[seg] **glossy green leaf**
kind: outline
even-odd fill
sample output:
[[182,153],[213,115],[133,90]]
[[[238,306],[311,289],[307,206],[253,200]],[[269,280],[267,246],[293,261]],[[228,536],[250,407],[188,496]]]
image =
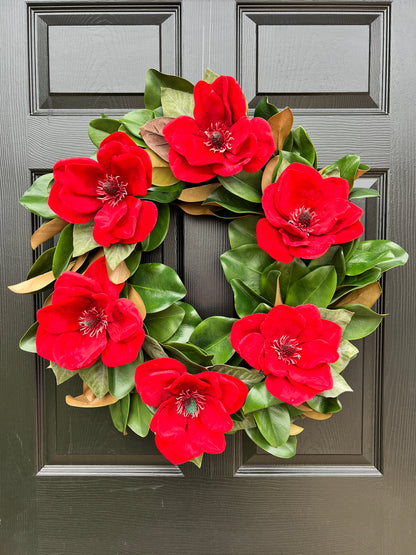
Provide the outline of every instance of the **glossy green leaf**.
[[[271,264],[262,274],[260,280],[260,291],[262,296],[270,303],[274,305],[276,299],[277,285],[277,281],[280,277],[280,271],[275,269],[275,265]],[[280,290],[280,283],[279,288]]]
[[225,276],[228,282],[236,278],[241,280],[256,292],[260,294],[260,281],[262,272],[271,264],[272,258],[256,245],[252,244],[244,245],[223,253],[220,257],[221,262]]
[[279,285],[282,298],[284,303],[285,302],[288,290],[291,285],[300,279],[304,276],[308,274],[308,268],[304,262],[301,259],[295,258],[292,262],[288,263],[274,262],[270,267],[265,270],[266,273],[272,270],[277,270],[280,272],[279,281]]
[[329,390],[324,391],[320,393],[320,396],[327,398],[334,398],[345,392],[351,392],[353,391],[346,381],[341,375],[331,368],[331,372],[333,379],[333,387]]
[[331,369],[338,373],[338,374],[342,372],[352,359],[353,360],[358,354],[360,350],[347,340],[342,337],[339,349],[338,347],[339,359],[334,363],[330,364]]
[[53,247],[43,252],[35,262],[29,271],[27,275],[27,280],[37,276],[45,273],[51,271],[53,259],[56,248],[57,247]]
[[145,322],[149,335],[158,341],[162,343],[166,341],[176,332],[184,318],[185,314],[185,310],[178,305],[174,304],[169,307],[161,311],[152,314],[148,314],[145,319]]
[[109,267],[113,270],[124,260],[130,256],[134,250],[136,245],[134,244],[129,244],[115,243],[108,247],[104,247],[104,253],[106,261]]
[[255,309],[253,312],[253,314],[258,313],[268,313],[273,307],[269,305],[264,303],[260,303]]
[[272,182],[277,181],[283,171],[292,163],[299,163],[304,164],[311,167],[314,166],[308,160],[296,153],[289,152],[282,149],[279,153],[279,161],[273,173]]
[[70,371],[57,365],[57,364],[51,361],[50,362],[50,367],[54,373],[56,380],[56,385],[60,385],[65,382],[72,378],[80,372],[76,371]]
[[119,432],[123,433],[126,431],[127,423],[129,415],[130,407],[130,395],[128,394],[123,398],[116,403],[109,405],[109,409],[112,420],[115,427]]
[[291,285],[286,295],[285,303],[291,306],[295,306],[303,304],[313,304],[319,307],[325,307],[330,303],[336,288],[337,282],[337,275],[333,266],[323,266],[312,271]]
[[260,303],[267,303],[267,299],[258,294],[245,284],[241,279],[236,278],[231,280],[231,286],[233,290],[234,298],[235,310],[238,316],[242,318],[251,314]]
[[146,196],[140,198],[161,203],[170,203],[177,199],[180,195],[182,191],[185,187],[185,183],[181,182],[178,182],[173,185],[165,187],[160,187],[153,185],[147,190]]
[[278,447],[286,443],[289,438],[291,420],[288,410],[284,404],[282,404],[275,406],[270,406],[267,408],[254,412],[254,417],[260,432],[269,444],[274,447]]
[[243,418],[243,420],[234,420],[233,418],[233,427],[231,431],[227,432],[227,434],[233,434],[240,430],[242,430],[250,428],[256,428],[257,426],[253,413],[250,413]]
[[250,173],[242,171],[235,175],[227,177],[218,176],[218,178],[223,187],[233,194],[245,200],[255,203],[261,203],[262,197],[262,191],[261,184],[263,172],[261,171]]
[[190,338],[190,342],[196,345],[204,350],[208,353],[214,355],[213,360],[213,364],[219,364],[226,363],[230,358],[234,352],[230,342],[230,334],[232,326],[237,319],[218,316],[214,316],[202,321],[195,329]]
[[195,363],[204,367],[209,366],[212,362],[213,356],[212,354],[208,354],[203,350],[196,346],[188,343],[174,342],[169,341],[169,343],[164,344],[167,348],[172,347],[177,350],[184,354],[188,359]]
[[343,249],[339,246],[330,247],[326,253],[320,257],[311,261],[308,267],[309,271],[321,266],[333,265],[336,271],[337,275],[337,285],[339,285],[343,280],[345,276],[346,266]]
[[376,197],[380,197],[380,195],[377,190],[369,188],[355,188],[355,187],[350,191],[349,195],[349,199],[365,198]]
[[69,224],[61,231],[57,245],[54,253],[52,265],[52,269],[53,273],[56,278],[60,276],[67,268],[72,256],[73,250],[73,225]]
[[[146,74],[145,85],[144,102],[146,109],[155,110],[161,106],[161,87],[169,88],[188,93],[192,93],[194,88],[193,84],[179,76],[165,74],[153,69],[149,69]],[[156,118],[160,115],[155,113]]]
[[376,267],[355,276],[345,276],[345,277],[340,287],[336,291],[332,300],[333,303],[341,298],[348,293],[354,290],[359,289],[376,281],[380,278],[381,274],[381,270]]
[[244,430],[251,440],[262,449],[276,457],[283,458],[289,458],[293,457],[296,453],[297,440],[296,436],[290,436],[288,440],[285,444],[278,447],[274,447],[270,445],[267,441],[262,435],[257,428],[249,428]]
[[40,323],[36,322],[31,325],[20,340],[19,343],[19,348],[24,351],[32,353],[37,353],[36,346],[36,333]]
[[48,207],[48,200],[50,191],[53,181],[53,173],[48,173],[37,178],[32,185],[23,195],[19,200],[19,203],[32,213],[47,219],[55,218],[56,214]]
[[356,340],[365,337],[373,332],[379,325],[385,316],[381,315],[362,305],[356,304],[352,304],[338,308],[343,308],[354,313],[353,317],[344,332],[343,337],[349,340]]
[[148,122],[154,118],[154,113],[152,110],[142,109],[134,110],[124,115],[120,120],[130,133],[136,137],[140,137],[140,128]]
[[188,116],[193,117],[193,112],[195,104],[193,94],[165,87],[161,87],[161,102],[164,116],[171,117]]
[[235,219],[228,225],[228,231],[231,248],[234,249],[241,246],[249,244],[253,244],[257,246],[256,227],[261,216],[249,216],[243,218]]
[[192,463],[200,469],[202,465],[203,457],[204,453],[201,454],[201,455],[190,460],[189,462]]
[[262,214],[262,209],[261,204],[256,204],[243,199],[227,190],[223,187],[219,187],[211,193],[203,204],[210,203],[216,203],[230,211],[239,214]]
[[129,131],[127,127],[123,124],[122,123],[119,127],[118,131],[123,132],[139,146],[143,148],[146,148],[146,144],[143,139],[140,138],[135,135]]
[[148,407],[144,404],[142,400],[136,391],[131,394],[130,399],[130,410],[127,423],[128,426],[133,432],[141,437],[145,437],[148,435],[150,423],[153,417],[153,414]]
[[141,264],[129,281],[140,295],[145,305],[147,313],[154,313],[165,309],[172,305],[175,301],[179,300],[186,295],[186,290],[182,282],[176,272],[171,268],[165,265],[157,263],[150,263],[146,264]]
[[340,176],[345,179],[349,182],[350,190],[353,186],[356,173],[360,165],[360,157],[357,155],[347,155],[342,158],[329,166],[323,170],[322,175],[324,178],[330,176],[334,170],[339,170]]
[[143,251],[148,252],[153,250],[157,248],[164,240],[167,234],[169,228],[170,216],[170,210],[168,204],[160,204],[157,206],[158,212],[158,217],[155,226],[149,235],[145,239],[142,243]]
[[74,246],[73,256],[75,257],[79,256],[96,248],[101,246],[95,242],[92,233],[94,225],[94,221],[81,224],[74,224],[73,229],[73,248]]
[[140,244],[136,244],[134,251],[128,256],[125,260],[126,265],[130,273],[130,275],[133,275],[136,271],[140,264],[142,253],[141,247]]
[[258,383],[251,388],[249,392],[243,408],[245,414],[260,410],[268,407],[278,405],[282,403],[281,401],[268,392],[264,380],[263,382]]
[[192,333],[196,327],[202,320],[197,312],[190,304],[179,301],[180,302],[175,303],[183,309],[185,313],[184,318],[180,326],[176,332],[169,338],[169,342],[175,342],[186,343],[189,339]]
[[207,68],[204,74],[203,80],[208,83],[211,83],[216,80],[219,76],[219,74],[215,73],[215,72],[208,68]]
[[316,411],[322,414],[328,414],[338,412],[342,409],[342,405],[337,398],[327,398],[317,395],[312,399],[306,402],[310,407]]
[[274,114],[278,113],[278,109],[272,104],[268,102],[268,96],[263,96],[255,108],[254,117],[260,117],[266,120],[270,119]]
[[352,312],[342,309],[334,309],[320,308],[319,310],[320,314],[323,319],[329,320],[339,325],[342,329],[344,331],[350,322],[353,316]]
[[292,154],[296,154],[307,160],[309,164],[313,166],[316,170],[317,166],[317,157],[315,149],[313,144],[310,138],[303,127],[300,126],[293,130],[292,131],[292,137],[293,141],[291,151]]
[[135,383],[134,379],[137,366],[144,362],[143,352],[141,350],[136,360],[128,364],[121,366],[108,368],[108,376],[109,390],[112,395],[118,399],[125,397],[134,387]]
[[352,255],[349,259],[346,266],[346,274],[352,276],[363,273],[371,268],[376,267],[383,272],[400,265],[404,265],[408,259],[408,255],[405,250],[395,243],[387,240],[370,240],[359,243]]
[[160,344],[154,339],[146,334],[142,347],[143,351],[147,354],[150,359],[162,358],[168,356]]
[[214,371],[233,376],[239,379],[243,382],[248,386],[252,386],[258,383],[264,379],[264,376],[255,370],[251,370],[237,366],[228,365],[220,364],[216,364],[209,368],[209,370]]
[[345,244],[341,245],[344,252],[344,256],[346,263],[349,260],[360,242],[360,238],[357,238]]
[[177,349],[172,345],[167,343],[163,346],[167,353],[169,357],[171,357],[177,360],[183,364],[186,368],[189,373],[194,374],[198,374],[206,370],[205,366],[197,363],[192,360],[183,352]]
[[97,362],[88,368],[79,370],[79,375],[84,382],[89,386],[98,399],[100,399],[109,392],[108,373],[108,369],[99,359]]
[[92,120],[89,124],[88,131],[89,136],[93,144],[98,148],[103,140],[109,135],[119,130],[120,122],[117,120],[106,117],[107,118],[100,118]]

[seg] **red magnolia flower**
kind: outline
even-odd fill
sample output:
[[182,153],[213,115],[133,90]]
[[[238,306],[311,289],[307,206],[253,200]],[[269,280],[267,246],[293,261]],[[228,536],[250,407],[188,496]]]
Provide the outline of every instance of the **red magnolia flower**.
[[96,362],[101,355],[102,362],[109,367],[121,366],[134,361],[137,357],[145,336],[142,319],[135,305],[130,300],[118,298],[124,283],[115,286],[108,278],[104,256],[101,257],[88,268],[84,275],[73,272],[65,272],[57,279],[50,305],[38,310],[37,315],[39,326],[36,337],[36,348],[39,355],[69,370],[76,370],[89,367]]
[[259,220],[257,227],[257,240],[261,249],[280,262],[291,262],[294,257],[313,259],[321,256],[334,244],[346,243],[362,235],[363,227],[359,219],[363,212],[359,207],[348,201],[349,186],[345,179],[335,177],[323,178],[314,168],[298,163],[292,163],[282,173],[277,182],[269,185],[265,190],[262,201],[266,218]]
[[318,393],[333,388],[333,381],[328,363],[334,363],[339,357],[337,350],[341,341],[342,329],[338,324],[321,318],[319,311],[314,305],[302,305],[294,307],[279,304],[267,314],[258,313],[242,318],[234,324],[231,333],[231,345],[250,365],[266,374],[265,384],[268,391],[282,401],[294,405],[298,405],[312,398]]
[[158,408],[149,426],[155,434],[156,445],[163,455],[173,464],[181,464],[199,456],[204,452],[214,454],[223,452],[226,446],[224,434],[232,429],[233,423],[229,415],[240,409],[246,398],[248,391],[247,386],[235,377],[211,371],[206,371],[196,375],[188,374],[185,366],[177,360],[170,358],[158,358],[137,366],[135,378],[137,390],[145,404]]
[[117,132],[110,135],[103,140],[97,153],[97,162],[89,158],[72,158],[58,161],[53,168],[54,182],[50,192],[48,203],[50,207],[58,216],[71,223],[80,224],[94,220],[93,236],[95,241],[102,246],[109,246],[115,243],[130,244],[143,241],[153,229],[157,219],[157,207],[152,202],[140,200],[135,196],[144,196],[151,185],[152,173],[152,166],[148,153],[136,145],[125,133]]
[[263,119],[257,117],[249,120],[247,116],[247,104],[240,87],[234,78],[227,76],[220,76],[211,84],[201,80],[194,87],[195,106],[193,118],[186,116],[181,116],[168,123],[163,130],[165,138],[170,145],[169,158],[170,167],[177,178],[188,182],[199,183],[210,179],[216,175],[227,176],[237,174],[243,169],[248,172],[258,171],[268,160],[274,151],[275,146],[270,125]]

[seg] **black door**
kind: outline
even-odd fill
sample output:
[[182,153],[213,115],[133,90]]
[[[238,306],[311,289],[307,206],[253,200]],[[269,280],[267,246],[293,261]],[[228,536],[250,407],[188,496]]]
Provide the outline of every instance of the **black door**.
[[[65,405],[65,394],[79,394],[79,385],[71,381],[56,388],[53,375],[43,361],[18,350],[18,339],[33,321],[35,307],[32,296],[13,296],[5,286],[23,280],[32,258],[28,237],[37,224],[16,201],[35,177],[49,170],[57,160],[72,156],[89,156],[93,150],[87,134],[88,121],[102,113],[118,115],[143,105],[144,74],[148,67],[182,75],[194,82],[202,78],[205,68],[238,77],[251,107],[265,93],[278,107],[292,106],[296,122],[306,127],[316,146],[321,168],[348,153],[357,153],[372,169],[361,185],[377,187],[383,200],[368,202],[366,228],[371,238],[389,238],[412,252],[414,241],[414,102],[416,81],[414,67],[416,7],[412,0],[337,2],[238,2],[234,0],[185,0],[174,2],[25,2],[21,0],[3,0],[1,22],[2,106],[1,207],[2,303],[0,552],[6,554],[225,553],[316,554],[414,554],[415,486],[415,358],[412,259],[405,269],[393,270],[385,282],[381,311],[389,313],[383,328],[360,345],[360,356],[348,368],[348,380],[355,392],[343,396],[343,411],[326,422],[305,421],[305,432],[299,439],[297,457],[281,461],[255,449],[239,435],[229,438],[225,454],[205,457],[201,471],[190,464],[174,468],[156,451],[152,437],[142,440],[131,434],[125,437],[114,430],[106,408],[86,412]],[[177,269],[187,287],[189,300],[204,317],[216,314],[233,315],[232,293],[220,269],[219,255],[229,248],[225,223],[214,219],[175,214],[167,245],[154,256]]]

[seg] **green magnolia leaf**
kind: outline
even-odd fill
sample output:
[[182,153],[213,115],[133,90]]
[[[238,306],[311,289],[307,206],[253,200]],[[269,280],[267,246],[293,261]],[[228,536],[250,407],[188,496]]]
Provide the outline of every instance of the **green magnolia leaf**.
[[218,178],[223,187],[233,194],[243,199],[253,203],[261,203],[262,195],[262,191],[261,184],[263,172],[261,171],[250,173],[242,171],[238,174],[227,177],[218,176]]
[[67,268],[72,256],[73,250],[73,225],[69,224],[63,229],[61,233],[55,250],[53,258],[52,267],[53,274],[56,278],[60,276]]
[[56,214],[48,207],[48,200],[50,191],[53,181],[53,173],[49,173],[41,176],[34,181],[32,185],[23,195],[19,200],[19,203],[32,213],[47,219],[55,218]]
[[126,265],[130,273],[130,275],[133,275],[137,270],[140,264],[142,253],[142,252],[140,244],[136,244],[134,251],[128,256],[125,260]]
[[231,345],[230,340],[230,334],[232,326],[237,319],[218,316],[214,316],[202,321],[195,329],[190,338],[190,342],[201,348],[209,354],[214,354],[213,364],[222,364],[227,362],[233,354],[234,350]]
[[237,420],[233,420],[233,427],[231,431],[227,432],[227,434],[233,434],[240,430],[242,430],[250,428],[256,428],[257,426],[254,416],[252,413],[250,413],[241,420],[235,421]]
[[136,137],[140,137],[140,128],[155,117],[153,110],[142,109],[134,110],[124,115],[120,120],[129,132]]
[[153,250],[157,248],[164,240],[168,232],[170,219],[170,210],[168,204],[160,204],[157,206],[158,212],[158,217],[155,226],[149,235],[145,239],[142,243],[143,251],[148,252]]
[[319,307],[325,307],[330,303],[335,291],[337,284],[337,275],[333,266],[324,266],[315,269],[291,285],[286,295],[285,303],[291,306],[295,306],[303,304],[313,304]]
[[174,304],[166,309],[153,314],[148,314],[145,319],[145,322],[149,335],[158,341],[162,343],[166,341],[177,331],[185,316],[185,311],[181,306]]
[[283,171],[292,163],[299,163],[304,164],[308,166],[314,166],[308,160],[296,153],[289,152],[282,149],[279,153],[279,161],[273,173],[272,182],[276,182],[280,176]]
[[56,382],[57,385],[60,385],[68,380],[72,378],[80,372],[76,371],[70,371],[57,365],[57,364],[51,361],[49,366],[55,374]]
[[333,370],[339,374],[342,372],[352,359],[353,359],[357,356],[359,352],[358,348],[347,340],[342,338],[339,348],[338,347],[339,359],[334,363],[330,363],[331,370]]
[[359,243],[355,250],[347,262],[346,271],[346,275],[353,276],[362,273],[374,267],[378,268],[383,272],[400,265],[404,265],[408,259],[408,255],[405,250],[395,243],[387,240],[370,240]]
[[338,412],[342,409],[342,405],[337,398],[327,398],[317,395],[312,399],[306,402],[310,407],[316,411],[322,414],[328,414]]
[[130,132],[127,127],[123,124],[122,123],[119,127],[118,131],[123,132],[139,146],[143,148],[146,148],[146,143],[140,138]]
[[109,135],[119,130],[120,122],[118,121],[110,118],[106,117],[92,120],[89,124],[88,131],[89,136],[93,144],[98,148],[103,140]]
[[216,80],[219,76],[219,74],[215,73],[215,72],[208,68],[207,68],[204,74],[203,80],[208,83],[211,83]]
[[360,242],[360,238],[357,238],[352,241],[348,243],[341,245],[343,249],[345,261],[348,262]]
[[36,333],[40,323],[36,322],[31,325],[20,340],[19,342],[19,346],[21,350],[32,353],[37,353],[36,346]]
[[196,311],[190,304],[179,301],[175,304],[183,309],[185,313],[184,318],[181,324],[176,332],[169,338],[169,342],[175,342],[186,343],[189,339],[192,333],[196,327],[202,320],[198,313]]
[[140,295],[145,305],[148,314],[161,311],[171,306],[174,302],[183,298],[186,294],[186,290],[182,282],[176,272],[171,268],[165,265],[158,263],[140,264],[135,274],[128,280]]
[[345,276],[345,277],[341,285],[337,290],[334,295],[332,302],[333,303],[337,301],[345,295],[350,292],[354,290],[359,289],[376,281],[380,278],[381,274],[381,270],[376,267],[356,276]]
[[233,290],[234,296],[235,309],[238,316],[242,318],[251,314],[260,303],[267,303],[267,299],[258,294],[249,287],[240,279],[234,277],[230,283]]
[[29,271],[26,279],[30,279],[39,275],[46,273],[52,269],[52,264],[55,251],[57,247],[52,247],[54,248],[49,249],[42,253],[39,257],[35,262]]
[[331,390],[323,391],[319,395],[326,398],[334,398],[345,392],[351,392],[353,391],[343,377],[333,369],[331,367],[331,372],[333,379],[333,386]]
[[174,358],[180,362],[185,366],[189,373],[194,374],[198,374],[206,370],[205,366],[200,365],[189,358],[186,354],[181,351],[177,349],[171,344],[164,344],[163,346],[166,351],[170,357]]
[[334,170],[338,170],[341,177],[345,179],[349,182],[350,190],[353,186],[356,173],[360,165],[360,157],[356,155],[347,155],[334,163],[323,170],[322,175],[324,178],[330,176]]
[[296,154],[307,160],[316,170],[317,166],[317,157],[315,149],[311,140],[303,127],[300,126],[293,130],[292,131],[292,137],[293,141],[291,151],[292,154]]
[[138,365],[144,362],[143,352],[141,350],[136,360],[128,364],[121,366],[108,368],[108,376],[109,390],[112,395],[118,399],[121,399],[127,395],[134,388],[135,382],[134,380],[135,376],[135,372]]
[[263,297],[269,302],[274,305],[276,299],[277,285],[277,281],[280,277],[280,271],[275,269],[275,265],[271,264],[262,274],[260,280],[260,291]]
[[123,398],[116,403],[109,405],[110,414],[114,425],[117,430],[122,433],[126,432],[127,423],[129,415],[130,407],[130,395],[128,394]]
[[270,119],[274,114],[278,113],[278,109],[272,104],[268,102],[268,96],[263,96],[255,108],[254,117],[260,117],[266,120]]
[[255,309],[253,312],[253,314],[258,313],[268,313],[272,308],[273,307],[269,305],[264,303],[260,303]]
[[291,420],[288,410],[285,405],[282,404],[277,406],[271,406],[254,412],[254,417],[261,434],[272,447],[278,447],[286,443],[289,438]]
[[221,262],[226,279],[230,284],[233,279],[240,279],[249,287],[260,295],[260,280],[263,272],[272,261],[271,257],[256,245],[252,244],[247,244],[225,252],[220,257]]
[[89,386],[98,399],[100,399],[109,392],[108,373],[108,369],[99,359],[96,363],[88,368],[79,370],[79,375],[84,382]]
[[251,386],[258,383],[264,379],[264,376],[255,370],[250,370],[238,366],[234,366],[221,364],[217,364],[210,367],[209,370],[233,376],[239,379],[243,382],[248,386]]
[[106,261],[109,267],[113,270],[124,260],[129,257],[135,248],[136,244],[129,244],[115,243],[108,247],[104,247],[104,253]]
[[192,463],[200,469],[202,465],[203,457],[204,453],[201,454],[201,455],[190,460],[189,462]]
[[127,423],[128,426],[133,432],[141,437],[145,437],[148,435],[150,423],[153,417],[153,414],[148,407],[144,404],[142,400],[136,391],[132,393],[130,403],[130,410]]
[[94,225],[94,221],[81,224],[74,224],[73,229],[73,248],[74,246],[73,256],[75,257],[79,256],[96,248],[101,246],[95,242],[93,237],[92,232]]
[[274,262],[270,267],[265,270],[266,273],[272,270],[276,270],[280,272],[279,281],[279,285],[282,298],[284,303],[285,302],[288,290],[292,284],[299,280],[309,272],[308,268],[304,262],[301,259],[295,258],[292,262],[288,263]]
[[350,340],[354,340],[362,338],[372,333],[379,325],[384,317],[384,315],[381,315],[362,305],[356,304],[352,304],[341,307],[354,313],[353,317],[343,333],[343,338]]
[[177,199],[180,195],[185,186],[184,182],[178,182],[173,185],[165,187],[160,187],[153,185],[147,190],[146,196],[140,198],[147,200],[154,201],[160,203],[170,203]]
[[178,117],[183,115],[193,117],[193,112],[195,104],[193,94],[165,87],[161,87],[161,101],[164,117]]
[[[154,69],[149,69],[146,74],[145,83],[144,103],[146,108],[147,109],[156,111],[161,105],[161,87],[169,88],[188,93],[193,93],[194,86],[188,81],[179,76],[164,74]],[[155,112],[155,117],[159,117],[161,114]]]
[[244,430],[251,440],[262,449],[276,457],[283,458],[291,458],[296,454],[296,450],[297,440],[296,436],[290,436],[286,443],[278,447],[274,447],[270,445],[257,428],[249,428]]
[[253,244],[257,246],[256,227],[261,216],[249,216],[243,218],[235,219],[228,225],[228,231],[231,248],[234,249],[241,246],[249,244]]
[[321,318],[332,321],[339,325],[344,332],[350,322],[353,316],[352,312],[342,309],[335,309],[319,308],[319,313],[320,311]]
[[203,350],[196,346],[188,343],[174,342],[168,341],[170,342],[163,345],[168,348],[171,347],[182,353],[190,360],[195,363],[204,367],[208,366],[212,363],[213,355],[208,354]]
[[349,194],[349,199],[360,198],[380,197],[380,194],[375,189],[367,188],[352,188]]
[[330,247],[326,253],[320,257],[311,261],[308,267],[309,271],[321,266],[333,265],[336,271],[337,275],[337,285],[341,284],[345,276],[346,266],[343,249],[339,246]]
[[250,202],[228,191],[223,187],[218,188],[211,193],[203,204],[212,203],[216,203],[230,211],[239,214],[261,214],[262,210],[261,205]]
[[251,388],[249,392],[243,408],[245,414],[260,410],[268,407],[278,405],[282,403],[281,401],[268,392],[264,380],[263,382],[258,383]]
[[164,350],[158,342],[150,336],[146,335],[142,347],[143,351],[147,354],[150,359],[162,358],[168,356]]

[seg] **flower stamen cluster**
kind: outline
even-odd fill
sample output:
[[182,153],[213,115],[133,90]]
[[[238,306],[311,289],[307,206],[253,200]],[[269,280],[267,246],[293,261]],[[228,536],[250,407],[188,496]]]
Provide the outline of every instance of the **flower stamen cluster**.
[[231,133],[227,128],[224,123],[220,122],[216,122],[211,124],[210,128],[205,131],[205,135],[207,136],[208,140],[203,143],[209,147],[210,151],[223,153],[227,150],[231,150],[232,147],[231,142],[234,139]]
[[128,194],[127,189],[127,183],[123,182],[120,176],[114,176],[110,174],[106,174],[105,179],[98,181],[97,193],[97,197],[103,202],[107,202],[113,207],[117,206]]

